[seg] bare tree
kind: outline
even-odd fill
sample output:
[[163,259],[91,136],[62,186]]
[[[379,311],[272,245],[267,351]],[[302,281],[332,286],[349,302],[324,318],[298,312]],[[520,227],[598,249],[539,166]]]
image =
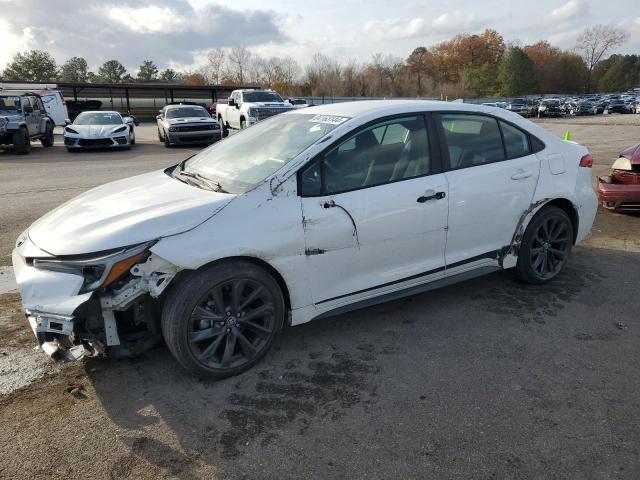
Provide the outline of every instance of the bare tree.
[[207,55],[207,62],[206,69],[208,80],[213,84],[220,84],[223,77],[224,70],[226,58],[226,55],[223,49],[219,48],[215,48],[217,49],[210,50]]
[[241,46],[231,48],[228,58],[232,68],[234,76],[239,83],[243,84],[245,80],[245,74],[249,66],[252,55],[250,51],[245,47]]
[[597,25],[596,26],[585,29],[581,35],[577,39],[576,49],[581,55],[584,60],[588,70],[587,87],[587,92],[590,92],[592,74],[593,70],[607,52],[625,42],[628,36],[626,32],[613,26]]

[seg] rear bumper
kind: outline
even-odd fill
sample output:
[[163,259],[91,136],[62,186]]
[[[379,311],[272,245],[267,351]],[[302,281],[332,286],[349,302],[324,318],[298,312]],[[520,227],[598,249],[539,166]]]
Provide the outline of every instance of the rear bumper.
[[615,211],[640,211],[640,185],[630,185],[611,183],[607,183],[598,178],[598,184],[597,191],[599,201],[604,208]]

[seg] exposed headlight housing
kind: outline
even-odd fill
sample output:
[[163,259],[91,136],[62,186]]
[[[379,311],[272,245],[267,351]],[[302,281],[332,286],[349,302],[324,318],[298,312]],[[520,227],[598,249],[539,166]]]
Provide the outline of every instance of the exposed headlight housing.
[[80,133],[78,132],[72,128],[68,127],[65,127],[64,131],[67,133],[78,134]]
[[84,293],[93,291],[99,288],[105,288],[126,273],[132,267],[144,259],[148,254],[148,250],[156,241],[131,247],[123,248],[113,252],[93,257],[89,256],[60,258],[32,258],[32,264],[34,268],[78,275],[84,278],[83,285],[78,293]]

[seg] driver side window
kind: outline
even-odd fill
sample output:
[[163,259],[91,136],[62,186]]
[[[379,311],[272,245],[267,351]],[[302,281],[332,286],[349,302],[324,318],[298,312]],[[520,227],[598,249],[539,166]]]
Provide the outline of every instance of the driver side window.
[[416,115],[383,121],[362,129],[327,152],[317,161],[306,167],[300,174],[301,195],[306,196],[333,194],[375,186],[429,174],[430,166],[429,143],[424,116]]

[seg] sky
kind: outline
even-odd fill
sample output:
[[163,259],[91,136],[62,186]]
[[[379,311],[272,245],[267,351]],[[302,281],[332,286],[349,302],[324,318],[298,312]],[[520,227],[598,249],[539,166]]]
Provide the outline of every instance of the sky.
[[0,0],[0,31],[2,35],[0,54],[0,68],[4,67],[16,52],[32,49],[48,50],[60,64],[72,56],[84,56],[93,70],[108,59],[118,59],[133,73],[144,59],[153,60],[161,68],[170,67],[180,69],[196,68],[204,63],[207,49],[241,45],[262,56],[293,56],[303,67],[315,52],[320,52],[344,62],[353,59],[360,62],[368,61],[377,52],[405,58],[417,46],[430,46],[461,33],[478,33],[489,27],[496,30],[508,41],[526,45],[543,39],[562,48],[573,49],[578,35],[585,27],[597,24],[614,25],[628,32],[628,40],[616,53],[640,53],[640,9],[636,0],[455,0],[439,1],[417,0],[313,0],[236,0],[229,2],[214,0]]

